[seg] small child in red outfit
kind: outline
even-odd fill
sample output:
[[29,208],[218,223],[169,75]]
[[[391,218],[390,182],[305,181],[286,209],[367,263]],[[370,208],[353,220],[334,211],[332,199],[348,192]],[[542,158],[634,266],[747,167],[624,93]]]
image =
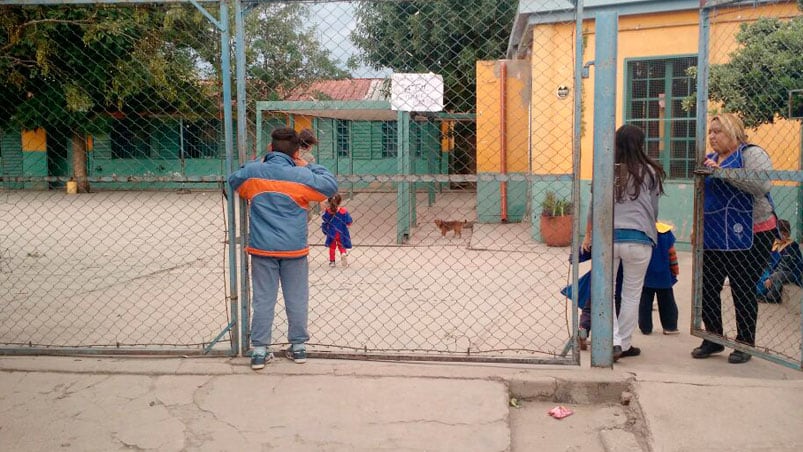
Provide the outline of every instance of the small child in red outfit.
[[337,193],[327,200],[327,207],[322,216],[322,230],[326,237],[325,245],[329,248],[329,264],[332,268],[336,266],[335,257],[335,250],[339,250],[341,257],[341,262],[344,267],[348,266],[347,258],[348,250],[352,248],[352,244],[349,229],[349,227],[352,223],[352,218],[346,208],[340,206],[342,199],[341,195]]

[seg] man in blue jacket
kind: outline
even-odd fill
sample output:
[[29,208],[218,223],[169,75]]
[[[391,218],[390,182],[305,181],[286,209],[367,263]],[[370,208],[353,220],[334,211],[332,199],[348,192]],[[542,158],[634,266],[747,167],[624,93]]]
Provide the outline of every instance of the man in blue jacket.
[[277,128],[272,133],[271,151],[264,158],[248,163],[229,176],[228,183],[241,197],[249,202],[249,238],[246,250],[251,256],[251,274],[253,290],[253,309],[251,335],[251,369],[260,370],[274,357],[267,348],[271,341],[271,333],[280,280],[288,321],[288,340],[291,344],[285,354],[297,363],[304,363],[306,359],[305,343],[309,340],[308,325],[308,304],[309,303],[307,221],[310,202],[322,202],[338,191],[336,178],[323,166],[307,163],[298,157],[299,141],[297,133],[291,128]]

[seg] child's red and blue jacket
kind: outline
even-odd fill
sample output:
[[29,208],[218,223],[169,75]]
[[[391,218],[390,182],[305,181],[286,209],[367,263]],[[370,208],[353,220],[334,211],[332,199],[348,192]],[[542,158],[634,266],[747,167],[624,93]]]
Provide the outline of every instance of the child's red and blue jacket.
[[307,221],[310,202],[322,202],[338,191],[336,178],[324,167],[316,164],[297,166],[291,157],[280,152],[270,152],[262,159],[248,163],[229,176],[228,181],[233,190],[237,191],[240,197],[247,200],[249,205],[249,241],[246,250],[249,254],[277,258],[295,258],[305,256],[309,254]]

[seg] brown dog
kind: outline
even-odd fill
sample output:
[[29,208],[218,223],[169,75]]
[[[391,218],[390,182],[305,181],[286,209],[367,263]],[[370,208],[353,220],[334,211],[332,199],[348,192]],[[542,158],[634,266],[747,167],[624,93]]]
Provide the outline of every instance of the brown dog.
[[467,219],[462,222],[458,221],[444,221],[437,218],[434,222],[441,232],[442,236],[445,236],[448,231],[454,231],[454,237],[462,237],[462,230],[467,224]]

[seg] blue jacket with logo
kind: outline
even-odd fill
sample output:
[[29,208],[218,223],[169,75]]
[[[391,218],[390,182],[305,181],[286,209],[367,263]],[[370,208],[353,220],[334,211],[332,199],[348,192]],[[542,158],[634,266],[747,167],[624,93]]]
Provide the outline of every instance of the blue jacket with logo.
[[309,253],[307,219],[310,202],[322,202],[336,193],[338,188],[336,179],[325,167],[315,164],[299,167],[290,156],[280,152],[270,152],[262,159],[250,162],[229,176],[228,183],[249,204],[249,241],[246,250],[249,254],[262,256],[282,258],[293,258],[305,256]]

